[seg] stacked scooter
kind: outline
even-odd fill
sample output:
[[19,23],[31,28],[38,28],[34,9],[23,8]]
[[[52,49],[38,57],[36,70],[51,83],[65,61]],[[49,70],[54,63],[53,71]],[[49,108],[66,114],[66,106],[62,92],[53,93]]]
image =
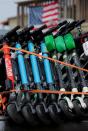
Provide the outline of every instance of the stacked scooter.
[[[58,124],[68,120],[76,121],[87,120],[88,118],[88,96],[86,95],[74,94],[74,92],[88,92],[87,75],[84,71],[79,69],[84,67],[82,61],[83,59],[84,64],[87,65],[87,57],[85,53],[87,47],[83,47],[85,43],[87,46],[87,33],[84,34],[79,28],[84,21],[84,20],[80,21],[74,21],[71,23],[64,21],[58,24],[57,26],[52,28],[45,31],[48,26],[44,25],[34,31],[34,26],[26,27],[20,31],[19,25],[10,31],[0,39],[1,45],[3,50],[0,54],[0,64],[1,68],[0,69],[3,75],[0,76],[0,88],[1,93],[0,97],[2,101],[0,105],[1,114],[7,115],[16,123],[21,124],[25,122],[29,123],[31,126],[35,126],[41,124],[49,125],[53,123]],[[73,92],[73,94],[66,94],[62,93],[58,94],[50,93],[29,93],[33,90],[46,90],[56,91]],[[77,38],[70,32],[76,28],[78,33]],[[71,64],[79,68],[73,68],[69,66],[64,65],[63,63]],[[27,53],[23,53],[23,49],[26,50]],[[57,30],[57,34],[52,33]],[[62,64],[58,62],[55,61],[62,61]],[[84,41],[81,44],[81,38]],[[52,59],[54,62],[47,58],[47,57]],[[43,54],[41,55],[34,55],[37,54]],[[6,91],[6,93],[1,94]]]

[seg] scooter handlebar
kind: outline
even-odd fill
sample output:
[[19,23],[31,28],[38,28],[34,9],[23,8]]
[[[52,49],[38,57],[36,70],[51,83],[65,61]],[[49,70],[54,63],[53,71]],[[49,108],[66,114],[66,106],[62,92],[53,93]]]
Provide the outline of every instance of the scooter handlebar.
[[78,21],[74,24],[72,25],[74,26],[69,26],[67,30],[63,33],[63,35],[70,32],[75,28],[79,26],[85,22],[85,20],[80,20],[82,21]]
[[58,35],[63,35],[67,33],[69,31],[67,30],[74,29],[74,27],[77,22],[78,21],[74,21],[70,23],[68,23],[60,29],[54,37],[56,38]]
[[19,28],[20,30],[20,26],[17,26],[15,27],[7,33],[6,34],[4,37],[4,38],[12,36],[13,32],[14,34]]
[[58,24],[59,28],[60,27],[68,23],[66,20]]
[[51,33],[59,28],[64,25],[67,24],[67,21],[64,21],[60,23],[56,26],[51,28],[47,31],[44,33],[44,37],[45,36]]
[[84,20],[80,20],[82,21],[78,21],[78,23],[74,26],[77,27],[84,23],[86,21]]
[[65,26],[61,27],[61,28],[54,36],[55,38],[59,36],[60,34],[61,36],[63,32],[66,31],[67,28],[69,24],[68,22]]
[[40,33],[41,31],[47,28],[47,26],[45,25],[42,26],[32,32],[31,31],[31,35],[33,35],[33,36]]
[[19,32],[19,36],[25,35],[26,33],[30,33],[28,32],[34,28],[33,24],[32,26],[28,27],[26,27],[21,31]]

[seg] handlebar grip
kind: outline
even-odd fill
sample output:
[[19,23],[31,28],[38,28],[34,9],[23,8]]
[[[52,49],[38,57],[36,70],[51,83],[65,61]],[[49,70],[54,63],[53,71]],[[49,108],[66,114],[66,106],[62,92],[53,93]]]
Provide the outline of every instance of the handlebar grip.
[[66,20],[60,23],[56,26],[51,28],[47,31],[44,33],[44,37],[45,36],[51,33],[59,28],[64,25],[68,23],[67,22]]
[[33,35],[37,34],[44,29],[48,27],[45,25],[42,26],[32,32],[31,31],[31,35]]
[[58,24],[59,28],[60,27],[68,23],[66,20]]
[[32,26],[25,28],[23,32],[26,33],[33,29],[34,28],[33,24]]
[[15,27],[7,33],[6,34],[4,37],[4,38],[7,37],[11,36],[11,35],[17,31],[20,27],[21,26],[17,26]]
[[71,23],[67,24],[67,26],[66,27],[62,27],[60,31],[59,30],[59,34],[63,35],[71,31],[75,28],[75,24],[76,25],[78,21],[74,21]]
[[39,31],[40,31],[48,27],[46,26],[48,25],[45,25],[41,26],[41,27],[36,30]]
[[59,36],[59,35],[63,35],[61,34],[66,31],[66,30],[69,25],[69,23],[68,23],[62,27],[54,36],[55,38]]
[[77,23],[79,21],[74,21],[70,23],[68,27],[69,28],[74,27]]
[[34,26],[34,25],[31,26],[27,28],[30,30],[31,30],[35,27]]
[[[79,26],[86,21],[84,20],[80,20],[82,21],[76,21],[75,23],[71,24],[71,26],[69,26],[67,30],[66,29],[66,33],[65,31],[63,35],[70,32],[75,28]],[[72,25],[73,25],[74,26],[72,26]]]
[[47,31],[44,33],[44,37],[45,36],[51,33],[59,28],[58,25],[56,26],[51,28]]
[[34,26],[29,26],[31,27],[26,27],[21,31],[19,32],[19,36],[24,35],[34,28]]
[[21,31],[18,32],[18,36],[19,35],[23,34],[27,29],[28,31],[28,27],[24,27]]
[[77,27],[84,23],[86,21],[84,20],[80,20],[82,21],[78,21],[78,23],[74,26]]

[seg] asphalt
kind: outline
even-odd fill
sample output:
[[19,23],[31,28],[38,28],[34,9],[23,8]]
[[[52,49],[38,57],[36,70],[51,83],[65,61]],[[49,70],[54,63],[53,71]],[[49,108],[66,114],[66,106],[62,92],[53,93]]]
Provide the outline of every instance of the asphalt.
[[68,122],[70,123],[67,122],[57,126],[58,125],[45,126],[43,125],[35,127],[31,127],[31,126],[25,123],[24,125],[17,125],[11,121],[7,118],[3,119],[3,117],[1,117],[0,120],[0,131],[88,131],[88,121],[84,121],[79,123],[73,122]]

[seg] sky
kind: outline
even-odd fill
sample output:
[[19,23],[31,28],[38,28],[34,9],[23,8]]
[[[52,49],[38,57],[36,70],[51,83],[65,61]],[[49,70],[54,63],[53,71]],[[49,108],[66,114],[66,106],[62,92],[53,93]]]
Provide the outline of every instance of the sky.
[[[6,20],[9,16],[10,17],[16,16],[17,12],[16,3],[14,3],[18,0],[0,0],[0,21]],[[19,1],[20,1],[21,0],[19,0]]]

